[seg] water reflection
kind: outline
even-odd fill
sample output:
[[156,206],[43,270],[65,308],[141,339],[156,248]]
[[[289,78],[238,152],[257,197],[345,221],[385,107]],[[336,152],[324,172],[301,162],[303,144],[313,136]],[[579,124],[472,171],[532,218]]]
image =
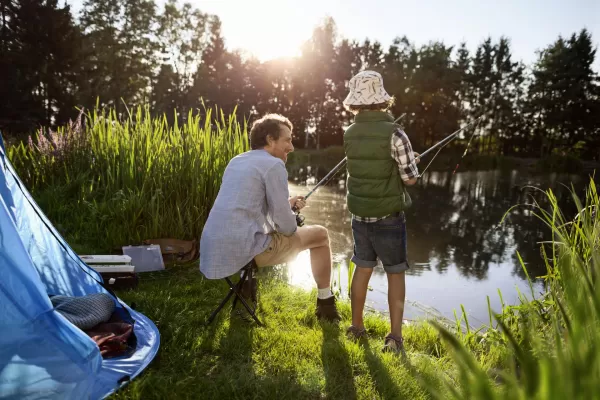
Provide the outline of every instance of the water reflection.
[[[464,172],[453,175],[449,172],[428,172],[410,191],[414,204],[407,214],[409,262],[411,266],[407,280],[407,299],[412,306],[407,309],[407,318],[413,318],[434,310],[449,318],[453,318],[453,311],[463,304],[473,319],[483,322],[488,320],[486,296],[490,296],[492,309],[500,309],[499,288],[506,303],[518,303],[516,287],[523,292],[529,292],[525,274],[517,258],[519,252],[531,277],[543,276],[546,271],[540,255],[539,242],[548,238],[549,230],[532,215],[531,205],[534,200],[545,205],[545,195],[532,187],[553,188],[559,202],[569,214],[575,212],[568,190],[560,184],[573,185],[580,191],[588,179],[577,176],[551,174],[534,176],[517,172],[486,171],[482,172]],[[328,228],[335,260],[340,267],[333,277],[346,293],[348,284],[347,263],[352,254],[352,236],[349,213],[346,209],[344,179],[343,174],[339,174],[330,185],[321,188],[312,195],[303,211],[307,224],[319,224]],[[328,170],[319,167],[311,169],[298,169],[290,171],[290,191],[292,195],[306,194]],[[294,284],[310,288],[314,287],[307,252],[303,252],[288,268],[288,279]],[[371,306],[382,311],[386,311],[387,279],[382,267],[378,265],[371,280],[372,292],[367,296]],[[539,278],[534,286],[537,293],[543,289]],[[503,216],[516,204],[525,205],[512,210],[501,223]]]

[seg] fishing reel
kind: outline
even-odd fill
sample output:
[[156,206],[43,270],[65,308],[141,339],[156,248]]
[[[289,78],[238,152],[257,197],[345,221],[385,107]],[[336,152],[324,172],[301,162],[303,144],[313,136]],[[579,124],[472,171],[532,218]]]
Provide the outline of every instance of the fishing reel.
[[300,227],[304,226],[305,216],[302,215],[297,208],[296,206],[292,207],[292,211],[294,212],[297,226]]

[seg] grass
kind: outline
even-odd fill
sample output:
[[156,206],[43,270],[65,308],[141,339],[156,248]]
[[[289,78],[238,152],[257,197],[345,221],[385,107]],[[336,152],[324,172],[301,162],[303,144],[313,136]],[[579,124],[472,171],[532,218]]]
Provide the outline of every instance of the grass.
[[39,133],[26,144],[22,143],[9,149],[9,158],[38,202],[62,233],[82,245],[108,252],[125,244],[137,244],[146,239],[165,237],[184,239],[197,239],[219,189],[222,175],[227,164],[232,157],[248,149],[248,138],[245,126],[240,125],[233,114],[227,117],[210,109],[196,115],[190,112],[184,125],[168,125],[166,118],[153,117],[147,107],[139,107],[124,118],[118,118],[114,111],[95,111],[83,114],[73,123],[47,134]]
[[313,399],[317,398],[348,399],[424,399],[430,397],[413,375],[415,371],[431,377],[436,370],[451,373],[452,368],[434,329],[425,323],[407,326],[405,332],[409,363],[396,356],[381,352],[384,336],[388,333],[389,323],[378,315],[369,314],[365,320],[371,336],[367,343],[359,344],[345,339],[345,328],[349,325],[350,309],[348,303],[341,303],[340,311],[344,319],[340,326],[319,322],[314,315],[316,291],[311,293],[290,287],[273,273],[259,275],[259,316],[266,326],[258,327],[254,322],[247,322],[235,313],[230,313],[230,305],[223,309],[211,326],[204,326],[205,319],[228,291],[224,282],[203,279],[195,265],[169,267],[165,272],[144,275],[138,289],[119,293],[120,297],[155,321],[161,331],[161,347],[158,357],[145,372],[113,398],[123,399],[204,398],[208,399],[243,398]]

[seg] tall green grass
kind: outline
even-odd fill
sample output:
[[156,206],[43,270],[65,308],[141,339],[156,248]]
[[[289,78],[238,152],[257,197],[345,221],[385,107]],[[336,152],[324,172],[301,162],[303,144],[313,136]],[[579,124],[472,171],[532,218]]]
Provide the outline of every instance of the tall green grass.
[[169,125],[166,117],[152,117],[148,107],[138,107],[124,118],[119,118],[114,111],[94,111],[81,115],[75,122],[50,133],[39,133],[26,144],[20,144],[9,149],[9,155],[18,172],[44,210],[58,227],[74,241],[95,248],[111,249],[151,238],[166,237],[193,239],[198,237],[219,189],[223,172],[230,158],[249,149],[246,125],[238,122],[234,114],[227,116],[222,113],[208,109],[201,113],[189,113],[183,125]]
[[[584,202],[572,191],[574,201],[579,212],[576,216],[567,216],[563,214],[552,191],[545,192],[550,204],[549,209],[535,204],[535,215],[549,227],[552,233],[551,240],[543,244],[542,255],[547,265],[547,294],[537,298],[532,288],[529,299],[520,292],[522,305],[515,307],[506,307],[492,319],[485,335],[474,336],[477,340],[465,340],[440,324],[433,322],[447,346],[458,370],[456,378],[446,380],[447,389],[452,393],[452,398],[563,399],[600,398],[600,288],[597,281],[600,270],[600,203],[596,186],[591,178]],[[481,361],[481,354],[487,349],[497,349],[506,348],[503,367],[500,371],[487,369]],[[446,393],[436,398],[449,398]]]

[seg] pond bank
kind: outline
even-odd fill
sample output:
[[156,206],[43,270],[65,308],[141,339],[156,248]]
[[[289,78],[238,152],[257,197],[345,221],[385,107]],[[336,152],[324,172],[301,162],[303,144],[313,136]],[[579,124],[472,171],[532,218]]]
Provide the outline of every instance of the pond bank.
[[435,330],[425,323],[407,325],[404,331],[409,364],[404,364],[401,358],[381,352],[384,337],[388,332],[388,322],[380,316],[368,313],[366,324],[370,334],[368,342],[359,345],[346,339],[344,332],[350,322],[350,308],[348,303],[340,302],[340,312],[344,320],[338,325],[318,322],[314,315],[316,291],[309,292],[288,286],[277,275],[277,270],[259,275],[259,316],[267,327],[260,327],[242,320],[239,316],[224,309],[210,327],[203,326],[205,319],[227,293],[227,286],[221,281],[210,281],[203,278],[194,264],[167,268],[163,273],[142,274],[139,289],[117,293],[130,304],[135,303],[138,309],[156,322],[161,332],[161,351],[146,372],[112,398],[125,399],[201,398],[211,399],[234,398],[267,398],[292,399],[336,398],[353,399],[393,398],[425,399],[430,397],[415,378],[414,371],[437,382],[437,374],[454,376],[454,370]]

